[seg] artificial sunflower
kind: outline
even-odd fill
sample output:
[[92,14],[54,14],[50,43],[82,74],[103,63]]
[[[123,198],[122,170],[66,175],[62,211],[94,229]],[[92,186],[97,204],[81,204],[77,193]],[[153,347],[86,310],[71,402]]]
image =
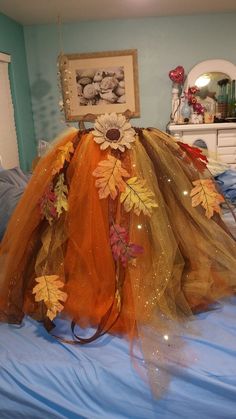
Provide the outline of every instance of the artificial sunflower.
[[99,116],[96,120],[95,125],[95,130],[92,132],[94,136],[94,141],[99,144],[101,149],[104,150],[110,147],[114,149],[117,149],[123,152],[125,151],[125,147],[129,149],[131,148],[131,143],[135,141],[135,132],[130,123],[126,119],[123,115],[114,113]]

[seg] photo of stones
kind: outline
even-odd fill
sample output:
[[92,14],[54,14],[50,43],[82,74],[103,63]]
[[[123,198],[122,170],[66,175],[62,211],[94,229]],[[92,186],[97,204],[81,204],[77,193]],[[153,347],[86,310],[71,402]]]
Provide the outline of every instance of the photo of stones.
[[80,107],[81,106],[102,105],[107,104],[122,104],[126,103],[125,90],[125,83],[124,66],[118,67],[97,68],[91,69],[80,69],[76,70],[76,75],[77,93]]

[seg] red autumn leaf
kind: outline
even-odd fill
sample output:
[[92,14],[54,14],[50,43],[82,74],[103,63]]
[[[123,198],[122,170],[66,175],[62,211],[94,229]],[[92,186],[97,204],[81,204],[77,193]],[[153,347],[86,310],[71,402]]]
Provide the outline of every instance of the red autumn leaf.
[[39,202],[40,208],[40,213],[42,218],[46,218],[50,224],[52,223],[53,219],[57,218],[56,203],[57,198],[56,197],[55,193],[53,190],[53,184],[51,183],[47,188],[44,193]]
[[[208,161],[207,157],[205,156],[200,148],[196,147],[188,146],[190,145],[181,142],[177,142],[181,149],[185,152],[187,157],[190,159],[194,166],[198,171],[202,173],[206,168]],[[184,160],[188,163],[189,161],[188,159]]]
[[126,267],[129,260],[133,259],[138,255],[143,253],[143,247],[133,243],[130,243],[129,240],[128,233],[125,228],[121,227],[119,224],[115,224],[111,226],[110,231],[110,240],[113,256],[116,261],[120,259],[123,266]]

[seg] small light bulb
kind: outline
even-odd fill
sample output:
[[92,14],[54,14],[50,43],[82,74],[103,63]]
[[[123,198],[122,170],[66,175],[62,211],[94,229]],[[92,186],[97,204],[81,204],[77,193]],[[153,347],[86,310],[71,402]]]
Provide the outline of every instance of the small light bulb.
[[168,341],[169,337],[168,335],[165,335],[163,336],[164,340]]
[[186,195],[184,196],[188,195],[188,191],[184,190],[186,191],[183,191],[183,195]]
[[138,229],[142,229],[142,225],[140,224],[138,224],[137,227]]

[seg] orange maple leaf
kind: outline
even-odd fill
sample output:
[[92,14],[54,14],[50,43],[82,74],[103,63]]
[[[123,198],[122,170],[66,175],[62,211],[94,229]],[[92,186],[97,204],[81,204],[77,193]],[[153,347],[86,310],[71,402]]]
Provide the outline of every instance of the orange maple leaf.
[[32,293],[35,294],[35,302],[43,301],[47,308],[47,315],[51,321],[56,317],[57,313],[63,311],[63,306],[59,301],[65,302],[67,298],[67,294],[59,289],[64,286],[64,282],[60,281],[58,275],[44,275],[35,279],[38,283],[33,289]]
[[220,208],[219,204],[225,201],[222,195],[218,193],[215,187],[214,181],[211,179],[200,179],[192,182],[194,186],[190,194],[192,198],[192,206],[195,207],[201,205],[206,210],[205,215],[210,219],[213,215],[214,211],[220,214]]
[[99,162],[98,167],[93,171],[93,175],[97,178],[95,185],[99,190],[99,198],[102,199],[106,198],[110,195],[112,199],[116,198],[119,190],[121,192],[125,190],[126,185],[123,179],[124,178],[130,177],[130,174],[123,168],[120,160],[116,158],[109,154],[107,160],[103,160]]

